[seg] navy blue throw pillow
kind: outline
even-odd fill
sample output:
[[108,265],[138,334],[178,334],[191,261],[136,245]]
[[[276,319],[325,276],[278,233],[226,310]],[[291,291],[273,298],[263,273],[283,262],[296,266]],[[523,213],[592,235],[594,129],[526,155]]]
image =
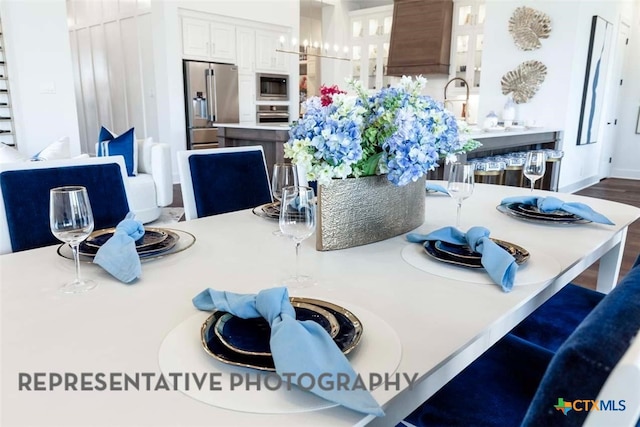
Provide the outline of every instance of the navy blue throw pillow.
[[101,127],[99,138],[97,157],[108,156],[123,155],[128,176],[135,176],[137,172],[135,139],[134,128],[130,129],[124,133],[118,136],[114,136],[108,129]]

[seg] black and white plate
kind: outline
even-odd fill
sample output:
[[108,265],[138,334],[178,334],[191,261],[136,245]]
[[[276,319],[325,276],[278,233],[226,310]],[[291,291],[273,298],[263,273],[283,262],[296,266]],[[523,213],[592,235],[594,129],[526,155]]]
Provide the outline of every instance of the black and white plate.
[[269,203],[258,206],[252,209],[252,212],[256,215],[264,218],[278,220],[280,212],[280,203],[276,201],[276,202]]
[[591,223],[591,221],[585,219],[579,216],[563,211],[542,212],[535,206],[528,205],[521,203],[510,203],[508,204],[501,204],[496,207],[498,211],[515,218],[541,223],[550,224],[566,225]]
[[[155,256],[171,250],[178,242],[180,237],[176,232],[165,229],[145,229],[145,236],[149,233],[151,237],[147,242],[144,237],[136,242],[136,251],[141,258]],[[92,240],[92,246],[83,241],[79,246],[79,254],[90,257],[94,257],[100,248],[107,240],[113,236],[114,229],[99,234],[98,238]],[[99,247],[96,243],[100,243]]]
[[[215,333],[222,318],[230,313],[222,311],[215,311],[204,323],[201,328],[201,342],[204,349],[210,356],[223,363],[262,370],[275,371],[274,361],[271,355],[249,354],[235,350],[221,339],[220,333]],[[307,298],[291,297],[291,302],[294,308],[301,303],[307,305],[316,306],[315,313],[319,312],[318,308],[327,312],[335,318],[338,324],[338,330],[333,339],[340,350],[345,354],[351,352],[360,342],[363,331],[362,324],[354,314],[342,307],[325,301]],[[309,320],[317,321],[323,316],[311,315]],[[257,342],[251,337],[250,341],[252,346]],[[237,338],[233,346],[238,346]],[[300,310],[296,309],[296,314]]]
[[[213,326],[215,333],[224,345],[239,353],[258,356],[271,356],[270,345],[271,328],[265,318],[244,319],[226,312]],[[315,305],[298,302],[292,303],[296,313],[296,319],[300,321],[312,321],[318,323],[333,338],[338,334],[340,327],[335,316],[329,312]]]
[[[459,245],[437,240],[429,240],[424,243],[424,249],[426,254],[442,262],[470,268],[484,268],[481,262],[482,254],[472,251],[470,247],[466,245]],[[517,245],[497,239],[492,239],[495,243],[501,247],[515,258],[517,264],[522,264],[528,261],[530,255],[528,251]]]

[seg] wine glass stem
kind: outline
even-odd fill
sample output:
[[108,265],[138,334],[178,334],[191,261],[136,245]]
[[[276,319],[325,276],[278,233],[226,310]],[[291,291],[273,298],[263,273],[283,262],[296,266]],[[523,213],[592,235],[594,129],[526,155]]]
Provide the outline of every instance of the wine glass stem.
[[531,192],[533,192],[534,188],[535,180],[531,179],[530,178],[531,188]]
[[299,265],[300,267],[299,258],[299,251],[301,242],[297,240],[296,245],[296,267],[295,274],[296,278],[299,278],[300,274]]
[[79,250],[78,252],[79,244],[77,243],[70,243],[74,259],[75,265],[76,278],[76,282],[81,282],[80,271]]
[[461,212],[462,203],[460,200],[457,204],[457,212],[456,227],[460,228],[460,224]]

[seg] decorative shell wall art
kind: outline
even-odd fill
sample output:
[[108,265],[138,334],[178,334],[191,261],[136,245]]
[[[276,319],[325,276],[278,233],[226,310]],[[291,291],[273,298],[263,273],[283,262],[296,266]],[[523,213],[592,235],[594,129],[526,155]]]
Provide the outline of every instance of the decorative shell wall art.
[[537,49],[541,47],[540,39],[544,39],[548,38],[551,31],[551,23],[548,15],[540,11],[528,7],[522,6],[515,10],[509,21],[509,33],[513,36],[515,44],[522,50],[528,51]]
[[528,102],[535,94],[542,83],[545,79],[547,71],[547,67],[539,61],[533,60],[522,62],[515,70],[507,72],[501,79],[502,93],[505,95],[511,93],[515,102],[519,104]]

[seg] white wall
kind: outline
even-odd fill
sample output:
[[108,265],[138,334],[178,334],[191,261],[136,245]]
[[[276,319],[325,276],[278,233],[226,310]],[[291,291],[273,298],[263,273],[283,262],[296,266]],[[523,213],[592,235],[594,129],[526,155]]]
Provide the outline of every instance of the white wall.
[[[614,24],[612,41],[617,34],[620,17],[630,13],[629,2],[598,0],[567,0],[563,1],[487,1],[483,63],[479,112],[480,121],[491,109],[500,114],[507,97],[501,93],[500,78],[525,60],[539,60],[547,66],[547,76],[536,94],[528,103],[517,105],[517,118],[522,120],[533,119],[544,126],[564,129],[563,149],[566,155],[562,162],[559,186],[562,191],[572,191],[598,181],[600,158],[603,147],[604,126],[600,126],[600,135],[596,144],[577,146],[576,141],[592,16],[598,15]],[[526,52],[517,49],[508,30],[508,20],[516,8],[525,5],[548,13],[551,19],[552,30],[549,38],[543,40],[541,49]],[[613,79],[613,73],[609,72],[608,79]],[[609,69],[615,61],[609,60]]]
[[65,4],[65,0],[1,0],[0,4],[9,75],[11,79],[11,88],[18,148],[23,154],[32,155],[61,137],[69,136],[72,156],[80,153],[80,143],[75,98],[71,54]]
[[149,3],[145,1],[113,0],[71,0],[66,3],[74,65],[77,104],[79,115],[81,141],[83,152],[94,153],[100,127],[104,126],[118,134],[122,133],[133,127],[137,139],[151,137],[158,141],[158,113],[155,95],[155,69],[153,59],[152,19]]
[[640,107],[640,59],[640,2],[635,2],[635,9],[631,23],[631,35],[627,49],[626,61],[624,69],[624,90],[621,91],[618,109],[619,115],[618,136],[614,144],[612,172],[612,177],[640,179],[640,134],[635,133]]

